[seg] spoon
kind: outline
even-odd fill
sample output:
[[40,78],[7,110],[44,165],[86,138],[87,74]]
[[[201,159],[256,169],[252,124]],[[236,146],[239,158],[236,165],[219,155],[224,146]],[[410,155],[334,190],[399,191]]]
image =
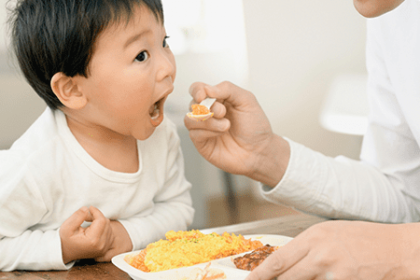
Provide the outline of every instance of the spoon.
[[197,121],[204,121],[212,117],[215,114],[212,112],[210,112],[210,109],[213,104],[216,100],[216,98],[207,98],[200,102],[200,104],[198,105],[206,107],[209,112],[210,113],[204,114],[193,114],[193,112],[188,112],[187,115],[188,117]]

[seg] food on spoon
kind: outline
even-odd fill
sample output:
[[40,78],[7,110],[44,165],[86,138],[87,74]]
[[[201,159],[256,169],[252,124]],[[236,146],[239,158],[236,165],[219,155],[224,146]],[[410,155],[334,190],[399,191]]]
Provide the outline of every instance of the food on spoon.
[[258,248],[251,252],[240,257],[234,258],[233,261],[236,267],[240,269],[251,271],[253,270],[259,265],[271,254],[279,247],[275,246],[271,246],[268,244],[266,245]]
[[198,104],[194,104],[191,106],[193,111],[192,112],[193,115],[206,115],[210,113],[209,109],[206,106]]
[[203,263],[222,258],[254,250],[264,245],[258,240],[245,239],[242,235],[229,234],[225,232],[221,235],[216,233],[204,234],[196,229],[190,231],[170,231],[166,233],[166,240],[160,240],[150,244],[138,254],[129,254],[123,259],[130,265],[145,272],[156,272],[183,267],[191,266],[196,264]]
[[213,117],[214,113],[209,110],[207,106],[199,104],[195,104],[191,106],[193,111],[187,113],[187,117],[197,121],[205,121]]

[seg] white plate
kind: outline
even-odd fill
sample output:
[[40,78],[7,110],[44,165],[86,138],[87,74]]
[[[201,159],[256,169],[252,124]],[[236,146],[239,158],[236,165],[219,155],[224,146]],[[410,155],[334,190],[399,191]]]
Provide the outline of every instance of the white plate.
[[[124,261],[124,256],[137,253],[141,250],[131,252],[118,255],[112,258],[112,263],[120,269],[130,275],[130,277],[136,280],[177,280],[182,278],[182,276],[187,275],[193,269],[196,267],[203,269],[208,263],[198,264],[194,266],[186,267],[159,272],[144,272],[133,267]],[[233,256],[211,261],[211,268],[215,268],[222,269],[227,276],[226,280],[243,280],[250,272],[236,268],[232,261]],[[279,235],[255,234],[257,235],[245,235],[243,238],[262,241],[263,245],[268,244],[274,246],[283,246],[294,238]],[[247,254],[243,253],[236,256]]]

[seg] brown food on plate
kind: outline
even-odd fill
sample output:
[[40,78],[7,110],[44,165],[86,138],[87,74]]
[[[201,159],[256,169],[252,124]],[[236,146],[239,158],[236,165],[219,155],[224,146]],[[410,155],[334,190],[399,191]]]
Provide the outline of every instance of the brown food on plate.
[[250,253],[244,255],[240,257],[235,258],[233,261],[236,267],[239,269],[251,271],[253,270],[259,265],[271,254],[279,247],[275,246],[271,246],[268,244],[266,245],[256,249]]

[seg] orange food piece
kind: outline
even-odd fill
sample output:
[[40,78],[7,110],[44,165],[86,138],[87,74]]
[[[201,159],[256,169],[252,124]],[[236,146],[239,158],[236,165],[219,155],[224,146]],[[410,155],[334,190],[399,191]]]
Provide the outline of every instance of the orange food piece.
[[193,104],[192,107],[192,111],[193,109],[192,114],[195,115],[205,115],[210,113],[209,109],[206,106],[198,104]]
[[136,257],[134,257],[131,255],[126,255],[124,259],[126,262],[132,266],[137,268],[145,272],[149,272],[150,271],[147,267],[144,262],[146,255],[146,249],[141,251],[140,252]]

